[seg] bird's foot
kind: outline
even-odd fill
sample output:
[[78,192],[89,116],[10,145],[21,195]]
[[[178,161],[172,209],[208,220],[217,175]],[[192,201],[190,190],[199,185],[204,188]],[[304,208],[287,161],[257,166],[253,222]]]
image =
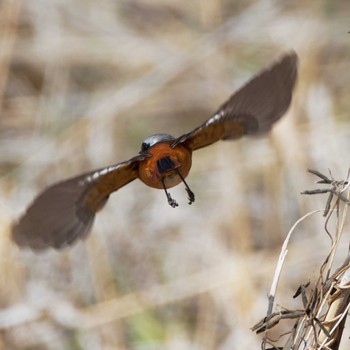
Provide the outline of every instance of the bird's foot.
[[169,205],[174,208],[178,206],[178,203],[171,197],[169,193],[167,193],[167,197]]
[[187,204],[191,205],[194,201],[195,203],[195,194],[192,192],[188,186],[185,187],[187,188],[185,188],[187,192],[188,195],[189,203]]

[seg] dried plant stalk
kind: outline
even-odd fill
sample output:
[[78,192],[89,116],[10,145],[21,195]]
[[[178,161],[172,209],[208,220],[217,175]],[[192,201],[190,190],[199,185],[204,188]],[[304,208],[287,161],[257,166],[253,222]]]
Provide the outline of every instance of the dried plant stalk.
[[[313,170],[309,172],[323,179],[317,183],[330,184],[329,188],[302,192],[306,194],[329,193],[325,211],[325,230],[331,241],[331,246],[328,254],[320,268],[320,272],[315,286],[309,289],[309,282],[300,286],[294,297],[302,295],[303,309],[273,311],[273,307],[278,281],[282,268],[283,261],[287,253],[287,246],[291,235],[296,228],[297,224],[318,211],[311,212],[296,222],[290,231],[283,245],[269,296],[268,312],[266,317],[252,328],[258,333],[265,332],[262,348],[266,349],[267,344],[272,345],[272,349],[294,350],[325,349],[338,350],[340,345],[348,311],[350,307],[350,257],[349,252],[342,265],[336,268],[334,262],[338,249],[340,240],[344,233],[344,227],[348,212],[350,192],[348,180],[337,181]],[[269,331],[283,319],[297,319],[289,333],[288,339],[282,347],[277,345],[269,337]],[[329,222],[335,215],[335,229],[331,229]],[[332,207],[332,200],[335,196],[336,199]],[[334,234],[330,233],[334,230]]]

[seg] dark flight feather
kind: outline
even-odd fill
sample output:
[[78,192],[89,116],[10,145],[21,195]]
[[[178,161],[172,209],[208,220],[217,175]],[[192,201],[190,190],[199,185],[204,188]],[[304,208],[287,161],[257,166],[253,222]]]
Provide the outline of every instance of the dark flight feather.
[[291,102],[293,89],[296,81],[298,60],[297,56],[294,51],[282,57],[282,59],[268,68],[262,71],[254,77],[230,97],[228,101],[223,104],[213,116],[201,125],[190,132],[179,137],[172,144],[173,147],[182,143],[194,150],[207,146],[221,139],[236,139],[246,135],[257,135],[262,134],[270,130],[274,122],[281,118],[288,108]]
[[47,188],[35,199],[26,212],[14,226],[12,230],[13,239],[20,246],[26,246],[36,250],[44,249],[50,246],[59,249],[69,245],[79,239],[85,238],[88,234],[93,223],[96,212],[103,207],[111,193],[137,178],[138,172],[138,162],[145,159],[145,155],[139,155],[131,159],[113,166],[93,171],[55,184]]

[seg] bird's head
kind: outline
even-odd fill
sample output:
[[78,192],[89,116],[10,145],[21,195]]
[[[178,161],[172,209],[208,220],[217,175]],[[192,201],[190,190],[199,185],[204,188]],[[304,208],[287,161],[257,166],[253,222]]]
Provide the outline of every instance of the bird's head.
[[156,144],[162,142],[172,141],[176,139],[172,136],[168,134],[162,133],[158,133],[160,134],[155,134],[148,137],[142,142],[141,149],[139,153],[141,154],[145,152],[150,148]]

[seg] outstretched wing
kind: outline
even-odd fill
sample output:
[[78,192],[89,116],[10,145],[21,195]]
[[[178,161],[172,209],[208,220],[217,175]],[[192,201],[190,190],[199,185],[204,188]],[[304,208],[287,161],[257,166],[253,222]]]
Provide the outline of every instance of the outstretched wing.
[[204,123],[190,132],[181,136],[174,141],[172,145],[174,148],[178,143],[183,143],[193,150],[201,148],[211,144],[221,139],[236,139],[246,135],[257,135],[269,131],[274,123],[285,113],[289,106],[292,98],[292,92],[296,81],[298,60],[297,56],[295,52],[291,52],[283,57],[277,62],[254,77],[245,85],[239,90],[232,95],[228,101],[224,103],[214,115]]
[[137,178],[139,162],[145,159],[145,155],[139,155],[129,160],[110,167],[107,167],[60,182],[48,187],[34,200],[25,213],[16,224],[12,227],[12,235],[13,239],[19,246],[26,247],[36,250],[41,250],[50,247],[60,249],[72,244],[78,239],[85,238],[88,234],[92,225],[96,212],[102,208],[107,200],[109,195],[113,192]]

